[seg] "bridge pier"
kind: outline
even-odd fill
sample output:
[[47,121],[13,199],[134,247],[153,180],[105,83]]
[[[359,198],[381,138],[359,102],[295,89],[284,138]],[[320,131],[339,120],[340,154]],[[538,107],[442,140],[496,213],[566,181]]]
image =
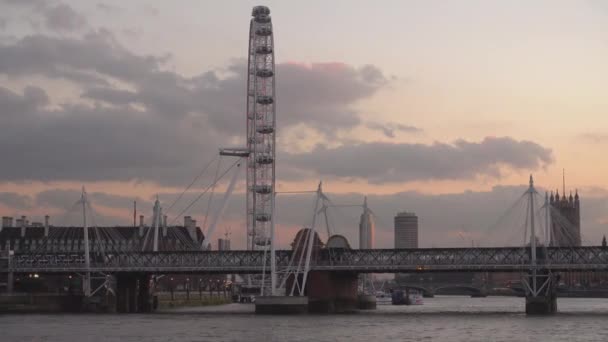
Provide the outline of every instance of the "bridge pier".
[[135,312],[136,277],[132,274],[117,274],[116,287],[117,287],[116,292],[117,294],[116,299],[117,301],[116,306],[117,312],[122,313],[128,313]]
[[525,310],[527,315],[546,315],[555,314],[557,311],[557,303],[556,286],[557,282],[553,274],[547,271],[542,271],[539,273],[534,273],[525,278],[523,282],[526,287],[526,297]]
[[375,310],[377,307],[377,303],[375,295],[362,294],[358,296],[358,304],[357,308],[360,310]]
[[10,270],[7,275],[7,278],[6,291],[9,295],[13,293],[14,285],[14,274],[12,270]]
[[531,297],[533,296],[526,296],[526,305],[525,309],[527,315],[546,315],[555,314],[557,311],[557,301],[555,293],[550,294],[542,296]]
[[152,297],[150,293],[150,275],[127,273],[117,275],[116,304],[116,310],[120,313],[151,312],[153,308],[152,303]]
[[143,312],[145,313],[152,312],[153,306],[150,285],[151,276],[147,275],[142,275],[138,277],[138,295],[137,308],[137,312]]
[[358,306],[358,274],[354,272],[345,272],[311,271],[309,274],[309,281],[306,287],[308,298],[308,308],[309,312],[318,313],[338,313],[353,312],[357,310]]

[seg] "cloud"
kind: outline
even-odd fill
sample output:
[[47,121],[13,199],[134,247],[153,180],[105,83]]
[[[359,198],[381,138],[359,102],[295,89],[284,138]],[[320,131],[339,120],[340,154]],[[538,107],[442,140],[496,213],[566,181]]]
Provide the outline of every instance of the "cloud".
[[16,77],[38,75],[54,78],[63,78],[80,84],[97,85],[98,83],[107,84],[107,77],[134,82],[145,82],[147,77],[152,77],[157,72],[162,59],[149,56],[142,57],[134,55],[117,43],[112,34],[104,30],[87,33],[82,39],[54,37],[39,35],[26,36],[14,43],[0,45],[0,53],[3,57],[0,61],[0,73]]
[[608,143],[608,134],[605,133],[601,133],[595,132],[593,133],[586,133],[579,135],[579,138],[585,142],[597,144],[603,144]]
[[102,4],[101,2],[96,4],[96,8],[101,11],[109,13],[113,13],[120,12],[122,9],[119,7],[114,5],[103,3]]
[[[35,203],[40,206],[67,209],[71,208],[81,197],[81,191],[64,189],[52,189],[39,192],[35,197]],[[140,198],[121,195],[110,194],[103,192],[91,192],[87,194],[89,201],[93,207],[98,206],[104,206],[102,207],[129,209],[133,207],[133,201],[137,201],[140,208],[149,207],[153,207],[153,202]]]
[[[315,63],[311,64],[283,63],[276,66],[278,86],[276,90],[277,112],[277,122],[280,129],[301,125],[308,127],[327,135],[334,135],[337,130],[348,130],[360,124],[360,113],[354,109],[354,105],[359,101],[369,98],[389,82],[377,67],[369,65],[359,68],[342,63]],[[226,132],[242,132],[244,121],[234,119],[242,116],[242,112],[246,105],[246,100],[242,95],[246,85],[246,62],[242,60],[235,60],[227,68],[228,75],[222,79],[218,71],[207,72],[193,79],[195,94],[203,111],[212,114],[209,121],[216,127]]]
[[150,16],[158,16],[159,12],[159,10],[155,7],[151,5],[147,4],[149,5],[144,5],[142,8],[142,13],[146,14]]
[[[86,18],[80,13],[76,11],[70,6],[61,2],[55,4],[42,0],[4,0],[3,2],[10,6],[32,9],[34,14],[41,16],[46,28],[52,31],[61,32],[72,32],[77,31],[85,27],[87,23]],[[36,27],[40,24],[35,19],[30,17],[28,19],[33,26]]]
[[0,204],[1,204],[7,207],[12,208],[16,210],[21,210],[28,209],[32,207],[32,202],[30,197],[10,192],[0,192]]
[[[0,118],[0,123],[11,124],[11,132],[0,137],[0,151],[11,152],[12,166],[0,170],[0,180],[73,180],[84,181],[107,180],[150,180],[165,184],[183,184],[198,167],[215,155],[220,146],[232,146],[239,141],[244,144],[245,109],[246,62],[234,59],[226,68],[208,71],[194,77],[188,77],[163,69],[167,56],[136,55],[117,42],[112,33],[100,30],[87,33],[82,38],[54,37],[42,35],[27,36],[17,41],[0,44],[0,74],[25,79],[34,76],[68,80],[82,90],[80,96],[87,104],[64,103],[46,107],[50,100],[42,88],[26,87],[22,93],[0,87],[0,110],[7,114]],[[341,63],[325,63],[303,64],[277,64],[281,85],[277,95],[280,108],[278,123],[281,130],[302,125],[331,135],[338,130],[348,130],[360,124],[359,114],[354,108],[355,103],[370,97],[389,82],[379,69],[370,65],[358,68]]]
[[[393,233],[393,218],[399,211],[408,211],[416,213],[419,219],[420,247],[456,247],[471,246],[472,241],[481,246],[522,246],[527,201],[520,199],[526,190],[526,185],[516,186],[497,186],[488,191],[467,191],[451,194],[424,194],[412,191],[378,195],[367,195],[369,206],[373,212],[376,224],[377,248],[394,248]],[[79,225],[81,218],[79,209],[72,210],[71,216],[69,210],[80,197],[79,191],[56,189],[42,192],[35,196],[35,202],[27,197],[12,193],[0,195],[0,202],[20,212],[33,205],[61,209],[67,213],[50,218],[54,224],[66,222]],[[312,219],[312,206],[314,198],[312,194],[283,194],[277,197],[277,235],[283,248],[293,239],[293,233],[298,227],[309,226]],[[608,208],[608,191],[603,190],[602,195],[587,196],[586,190],[580,190],[582,219],[581,229],[584,245],[599,244],[602,236],[608,232],[605,213]],[[97,224],[117,225],[131,224],[132,197],[96,192],[88,194],[94,207],[99,209],[96,214]],[[362,207],[335,207],[328,210],[331,233],[345,235],[353,247],[358,247],[358,223]],[[219,228],[231,224],[233,244],[244,248],[244,195],[234,193]],[[359,193],[337,194],[327,193],[333,204],[362,205],[364,194]],[[202,226],[208,198],[204,199],[184,214],[194,216]],[[152,201],[138,198],[138,212],[150,219]],[[169,214],[169,220],[173,219],[192,198],[189,194]],[[105,208],[124,209],[125,215],[120,217],[98,214]],[[160,194],[161,203],[166,210],[177,194]],[[325,240],[326,232],[324,217],[319,217],[317,228]],[[209,223],[221,204],[219,195],[211,207]],[[536,189],[542,194],[551,184]],[[543,199],[541,194],[536,203],[540,209]],[[215,242],[223,229],[216,229]],[[181,224],[181,216],[175,221]]]
[[44,0],[1,0],[0,3],[4,3],[8,5],[16,6],[29,7],[35,6],[39,6],[44,4]]
[[397,123],[385,123],[371,122],[367,122],[366,127],[372,130],[376,130],[382,132],[386,137],[391,138],[395,138],[395,132],[413,133],[417,133],[422,131],[422,129],[413,126],[405,125]]
[[106,180],[148,180],[168,184],[183,184],[202,163],[199,158],[210,160],[217,152],[218,142],[226,141],[212,132],[201,134],[195,120],[172,121],[169,117],[148,116],[134,109],[122,108],[91,107],[80,105],[63,105],[59,110],[48,110],[38,107],[45,97],[34,90],[26,90],[22,96],[0,87],[0,108],[5,115],[0,116],[0,124],[12,127],[0,136],[0,153],[9,157],[10,162],[0,169],[0,179],[11,181],[36,180],[48,181],[57,180],[87,181]]
[[431,145],[417,144],[394,144],[381,142],[363,143],[330,148],[318,145],[312,152],[297,154],[282,154],[286,164],[299,170],[312,171],[316,175],[340,178],[353,178],[366,179],[373,183],[402,182],[421,180],[449,180],[472,179],[480,175],[495,177],[501,177],[501,167],[530,170],[541,168],[553,161],[551,150],[530,141],[518,141],[508,137],[488,137],[480,142],[469,142],[461,139],[449,144],[437,142]]
[[45,7],[42,11],[46,27],[52,30],[67,32],[75,31],[82,28],[86,25],[86,21],[85,17],[66,4],[61,3],[56,5]]

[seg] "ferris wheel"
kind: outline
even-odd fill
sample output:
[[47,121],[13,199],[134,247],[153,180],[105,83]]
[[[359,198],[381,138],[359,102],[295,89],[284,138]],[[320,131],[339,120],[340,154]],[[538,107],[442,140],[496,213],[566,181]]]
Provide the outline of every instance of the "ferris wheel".
[[255,6],[252,11],[252,18],[250,22],[247,85],[247,149],[250,153],[247,162],[247,198],[246,202],[247,230],[247,248],[252,250],[269,247],[271,240],[271,232],[274,227],[275,184],[276,138],[276,109],[274,43],[272,25],[269,8],[262,6]]

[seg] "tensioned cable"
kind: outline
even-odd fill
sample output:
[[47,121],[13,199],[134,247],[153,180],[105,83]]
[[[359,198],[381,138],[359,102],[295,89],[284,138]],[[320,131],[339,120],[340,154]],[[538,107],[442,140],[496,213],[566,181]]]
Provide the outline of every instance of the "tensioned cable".
[[[202,226],[202,229],[206,229],[207,225],[208,216],[213,198],[216,183],[215,181],[212,185],[211,192],[208,200],[206,213],[205,214]],[[219,171],[221,167],[221,164],[222,158],[219,159],[217,167],[214,180],[216,180],[218,176]],[[237,159],[240,160],[240,159],[241,158]]]
[[214,161],[218,159],[220,157],[218,156],[214,158],[208,163],[204,166],[202,170],[192,181],[183,191],[173,202],[165,211],[165,214],[169,214],[168,213],[173,207],[183,196],[204,174]]
[[214,187],[216,183],[218,183],[220,179],[224,176],[235,166],[241,161],[241,158],[238,158],[234,163],[223,172],[220,176],[216,178],[212,184],[210,185],[202,192],[184,209],[177,215],[174,218],[169,225],[171,225],[175,222],[176,222],[178,218],[188,210],[213,187]]

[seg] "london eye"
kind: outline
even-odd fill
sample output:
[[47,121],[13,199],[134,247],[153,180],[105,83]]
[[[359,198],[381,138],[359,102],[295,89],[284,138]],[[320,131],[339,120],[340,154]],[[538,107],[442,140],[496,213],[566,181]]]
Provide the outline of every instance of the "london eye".
[[247,218],[247,243],[248,249],[254,250],[268,247],[271,242],[271,232],[274,226],[275,176],[276,144],[276,109],[274,44],[272,23],[269,9],[264,6],[257,6],[253,8],[250,24],[247,81],[247,149],[250,153],[247,162],[247,198],[246,202]]

